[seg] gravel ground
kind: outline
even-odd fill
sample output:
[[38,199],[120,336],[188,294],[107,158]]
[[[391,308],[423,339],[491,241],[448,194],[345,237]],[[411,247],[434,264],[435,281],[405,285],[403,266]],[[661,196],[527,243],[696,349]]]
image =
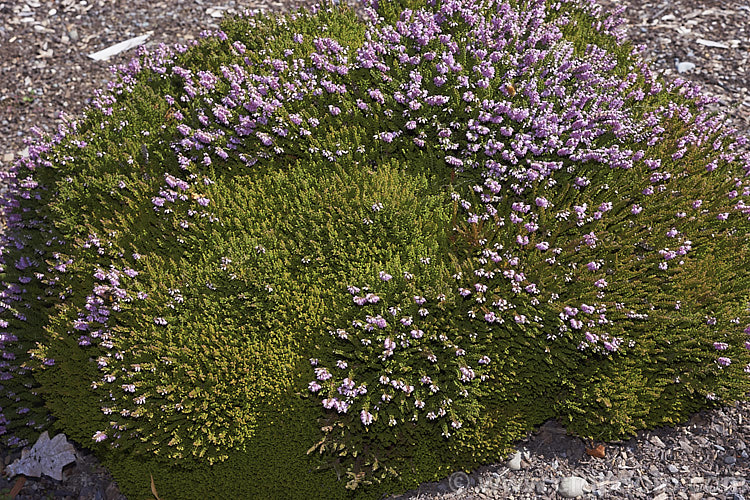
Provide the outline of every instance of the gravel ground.
[[[586,479],[584,497],[621,499],[750,499],[750,403],[740,403],[732,407],[698,414],[681,426],[643,433],[624,443],[609,444],[597,450],[595,445],[567,435],[557,423],[550,421],[518,445],[520,453],[507,463],[487,466],[469,475],[459,472],[441,482],[425,484],[397,499],[552,499],[566,494],[570,476]],[[181,0],[159,1],[147,0],[0,0],[0,169],[7,168],[16,157],[26,154],[24,140],[33,125],[52,133],[60,122],[60,111],[74,116],[84,109],[95,88],[102,87],[110,77],[109,65],[127,62],[133,52],[126,52],[104,62],[91,59],[87,55],[129,38],[152,32],[146,45],[181,43],[196,38],[202,29],[216,29],[221,15],[246,8],[277,11],[290,10],[313,1]],[[599,0],[607,8],[624,7],[624,28],[633,42],[645,45],[647,58],[670,78],[680,76],[700,83],[706,93],[720,98],[716,108],[728,114],[739,131],[750,136],[750,41],[750,0],[663,0],[654,2]],[[6,481],[0,477],[0,489],[19,485],[17,499],[58,498],[88,500],[123,499],[111,477],[88,452],[78,451],[78,461],[65,469],[61,483],[50,478]],[[0,465],[9,463],[19,455],[0,449]]]

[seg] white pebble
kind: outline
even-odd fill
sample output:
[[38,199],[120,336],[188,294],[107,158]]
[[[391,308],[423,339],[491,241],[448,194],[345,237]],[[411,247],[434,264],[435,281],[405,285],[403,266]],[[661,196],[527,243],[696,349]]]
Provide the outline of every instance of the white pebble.
[[558,493],[565,498],[575,498],[584,495],[584,493],[590,489],[588,483],[584,478],[576,476],[570,476],[562,479],[559,484],[558,489]]

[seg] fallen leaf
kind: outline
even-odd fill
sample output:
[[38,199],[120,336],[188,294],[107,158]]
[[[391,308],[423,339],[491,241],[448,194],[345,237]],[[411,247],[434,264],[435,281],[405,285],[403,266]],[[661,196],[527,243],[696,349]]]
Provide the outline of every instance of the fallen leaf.
[[152,475],[150,475],[151,479],[151,490],[157,500],[161,500],[159,497],[156,489],[154,480]]
[[16,480],[16,481],[12,489],[11,490],[8,495],[9,495],[10,500],[12,500],[16,497],[23,487],[26,481],[26,477],[22,476]]
[[21,474],[28,477],[40,477],[44,474],[60,481],[62,480],[62,469],[68,464],[75,461],[75,450],[72,444],[67,441],[65,434],[59,434],[50,440],[46,430],[40,436],[30,451],[26,447],[22,452],[22,457],[6,467],[9,477]]
[[605,454],[605,449],[604,445],[601,444],[592,449],[588,448],[585,450],[588,455],[598,458],[604,458]]

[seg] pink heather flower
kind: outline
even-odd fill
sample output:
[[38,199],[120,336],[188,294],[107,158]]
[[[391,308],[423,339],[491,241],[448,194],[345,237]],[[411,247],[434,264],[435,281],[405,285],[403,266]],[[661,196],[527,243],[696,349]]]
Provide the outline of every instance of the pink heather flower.
[[749,350],[750,350],[750,342],[746,341],[744,344],[745,348]]
[[96,442],[100,442],[107,439],[107,435],[103,432],[102,431],[98,431],[94,434],[92,439]]
[[538,250],[543,251],[545,251],[549,249],[549,243],[545,241],[538,243],[535,246]]
[[524,235],[517,235],[517,236],[516,240],[519,245],[524,246],[529,244],[529,237]]
[[386,321],[382,316],[378,315],[377,317],[373,318],[373,323],[381,329],[383,329],[387,327],[388,326]]
[[631,212],[636,215],[640,213],[641,213],[642,209],[643,208],[638,205],[636,204],[637,205],[633,205],[631,209]]
[[374,304],[378,303],[380,299],[377,295],[370,293],[368,293],[365,297],[366,301],[372,304]]
[[332,378],[332,376],[328,371],[326,368],[316,368],[315,370],[316,378],[321,381],[325,381],[331,378]]
[[342,381],[341,388],[344,389],[351,391],[354,390],[355,384],[355,383],[351,378],[347,377]]
[[461,374],[460,380],[465,382],[473,380],[475,377],[475,372],[469,367],[461,366],[459,370]]
[[380,271],[379,276],[382,281],[386,281],[386,282],[392,279],[392,277],[391,275],[384,272],[385,271]]
[[720,220],[724,221],[728,219],[729,214],[727,213],[721,213],[717,215],[717,219]]
[[519,324],[523,324],[527,323],[527,317],[524,315],[515,314],[514,317],[514,321]]
[[394,341],[389,337],[384,340],[384,349],[391,351],[395,349],[396,345],[395,341]]
[[424,333],[421,329],[415,329],[410,331],[411,335],[411,336],[416,339],[422,338],[422,337]]
[[310,358],[309,361],[312,366],[317,366],[319,362],[319,360],[315,358]]
[[721,342],[714,342],[713,345],[714,348],[719,351],[728,349],[729,345],[727,343]]
[[480,364],[485,365],[490,363],[490,358],[487,356],[485,355],[481,357],[478,362]]
[[598,280],[594,283],[596,287],[604,289],[608,284],[607,280],[601,279],[599,280]]
[[244,54],[246,50],[246,46],[241,42],[239,41],[235,41],[232,45],[239,54]]
[[[458,290],[460,295],[463,297],[465,297],[471,294],[471,291],[467,289],[463,288],[459,288]],[[750,330],[750,327],[748,327],[749,328]]]
[[420,296],[414,296],[413,298],[416,304],[419,305],[423,305],[426,301],[426,299],[424,297]]
[[418,314],[423,317],[427,316],[429,313],[429,311],[428,310],[424,308],[420,308],[418,311]]
[[451,425],[454,429],[458,429],[461,428],[462,425],[461,422],[455,420],[453,421],[452,421]]
[[496,319],[495,313],[491,311],[487,313],[486,313],[484,317],[485,321],[489,323],[493,323]]
[[549,202],[546,198],[542,197],[537,197],[535,200],[535,204],[539,207],[543,208],[547,208],[549,206]]
[[336,364],[339,369],[346,369],[348,365],[346,362],[342,360],[338,360]]
[[464,356],[466,353],[464,349],[463,349],[460,348],[455,351],[455,355],[458,357],[459,356]]
[[732,360],[726,357],[719,357],[717,360],[718,365],[721,367],[726,367],[730,365]]
[[596,242],[598,239],[593,231],[589,233],[584,235],[583,238],[586,245],[591,247],[595,246]]
[[358,305],[361,306],[367,303],[367,299],[364,297],[355,296],[354,298],[353,296],[353,302]]
[[374,416],[366,410],[363,409],[360,414],[360,418],[362,422],[365,426],[369,425],[373,422]]
[[693,208],[697,209],[702,205],[703,201],[699,199],[697,200],[695,200],[692,204]]

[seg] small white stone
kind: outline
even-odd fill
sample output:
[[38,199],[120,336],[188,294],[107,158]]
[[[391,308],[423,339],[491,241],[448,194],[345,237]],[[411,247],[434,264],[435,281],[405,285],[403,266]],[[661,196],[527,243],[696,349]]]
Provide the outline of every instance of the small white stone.
[[517,471],[521,469],[521,452],[517,451],[511,457],[506,464],[510,470]]
[[570,476],[562,479],[559,484],[558,489],[559,495],[565,498],[575,498],[581,496],[590,489],[586,479],[576,476]]
[[677,69],[678,73],[684,73],[691,70],[695,69],[696,65],[694,63],[688,62],[682,61],[684,62],[679,62],[677,65]]
[[725,43],[708,40],[700,38],[699,38],[697,39],[696,40],[696,44],[697,43],[704,46],[715,48],[729,49],[730,47],[731,46],[725,44]]

